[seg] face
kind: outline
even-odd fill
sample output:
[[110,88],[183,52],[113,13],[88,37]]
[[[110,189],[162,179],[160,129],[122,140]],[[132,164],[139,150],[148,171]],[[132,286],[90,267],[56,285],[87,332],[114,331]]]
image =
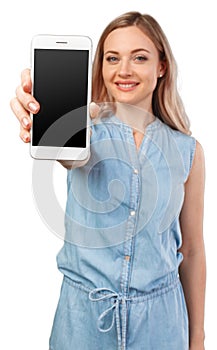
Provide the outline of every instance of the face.
[[116,102],[124,103],[134,105],[144,109],[152,113],[152,95],[157,83],[157,79],[164,74],[165,68],[163,62],[160,63],[158,51],[153,43],[140,29],[135,26],[129,26],[131,27],[119,28],[111,32],[106,39],[104,43],[104,48],[103,67],[102,71],[104,82],[109,94],[113,97]]

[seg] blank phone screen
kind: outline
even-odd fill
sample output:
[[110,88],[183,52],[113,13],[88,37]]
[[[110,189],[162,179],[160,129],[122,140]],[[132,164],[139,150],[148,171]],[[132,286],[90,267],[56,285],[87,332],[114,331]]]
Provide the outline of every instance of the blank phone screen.
[[40,104],[40,110],[37,114],[33,116],[33,129],[32,142],[33,146],[66,147],[71,147],[86,148],[87,110],[88,73],[88,68],[89,50],[41,49],[34,49],[34,74],[33,95]]

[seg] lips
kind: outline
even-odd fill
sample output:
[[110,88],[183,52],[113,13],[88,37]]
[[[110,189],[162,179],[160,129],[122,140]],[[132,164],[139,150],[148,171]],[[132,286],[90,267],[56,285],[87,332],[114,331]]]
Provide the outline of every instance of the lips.
[[138,87],[139,83],[131,81],[124,82],[122,81],[118,81],[114,83],[116,84],[116,85],[119,90],[126,91],[131,91],[135,89],[137,85]]

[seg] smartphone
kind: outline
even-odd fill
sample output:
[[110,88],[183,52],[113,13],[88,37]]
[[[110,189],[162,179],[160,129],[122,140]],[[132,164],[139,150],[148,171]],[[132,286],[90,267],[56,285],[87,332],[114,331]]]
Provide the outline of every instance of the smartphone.
[[88,129],[89,123],[89,105],[91,98],[91,73],[92,51],[92,42],[90,38],[86,36],[68,35],[64,36],[54,35],[37,35],[32,39],[31,48],[31,57],[32,91],[33,95],[40,104],[40,109],[37,114],[31,115],[32,119],[32,124],[30,148],[30,153],[33,158],[40,159],[85,160],[89,155],[90,134]]

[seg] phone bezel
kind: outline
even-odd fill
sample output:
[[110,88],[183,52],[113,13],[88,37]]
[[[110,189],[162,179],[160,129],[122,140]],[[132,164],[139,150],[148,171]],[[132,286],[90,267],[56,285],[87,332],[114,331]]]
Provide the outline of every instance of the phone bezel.
[[[90,141],[90,136],[89,127],[90,123],[89,110],[89,106],[91,99],[91,87],[92,71],[91,67],[92,63],[92,43],[91,39],[87,36],[79,35],[54,35],[38,34],[32,38],[31,47],[31,68],[32,92],[34,88],[34,49],[40,49],[81,50],[89,50],[88,69],[88,77],[87,100],[87,108],[86,131],[86,148],[70,147],[36,146],[32,145],[33,135],[33,130],[31,129],[30,153],[33,158],[38,159],[65,160],[83,160],[89,157]],[[33,122],[33,116],[31,113],[31,118]]]

